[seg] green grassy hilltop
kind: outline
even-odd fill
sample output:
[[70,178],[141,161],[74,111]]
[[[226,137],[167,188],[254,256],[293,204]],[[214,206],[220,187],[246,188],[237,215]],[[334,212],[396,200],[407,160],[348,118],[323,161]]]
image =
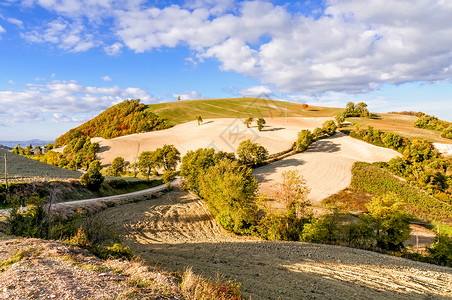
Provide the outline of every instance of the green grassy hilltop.
[[339,108],[312,106],[304,108],[302,104],[284,101],[256,98],[243,97],[243,98],[210,99],[181,101],[152,104],[148,105],[148,109],[160,116],[166,119],[173,124],[179,124],[195,120],[196,116],[200,114],[203,119],[216,118],[243,118],[251,116],[254,117],[286,117],[286,111],[288,117],[332,117],[337,113],[344,110]]

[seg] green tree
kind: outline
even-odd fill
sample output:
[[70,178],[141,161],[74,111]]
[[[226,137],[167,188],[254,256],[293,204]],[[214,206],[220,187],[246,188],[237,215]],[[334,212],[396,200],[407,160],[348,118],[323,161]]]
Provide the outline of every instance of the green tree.
[[257,121],[258,131],[262,131],[263,128],[266,123],[265,119],[261,118],[260,117]]
[[233,153],[217,152],[217,154],[213,148],[207,149],[198,149],[195,151],[190,150],[186,154],[182,159],[180,170],[180,174],[184,177],[185,182],[184,183],[187,188],[196,192],[199,193],[200,183],[205,175],[208,169],[213,166],[217,163],[223,158],[227,158],[232,161],[235,157]]
[[317,140],[324,135],[324,133],[322,129],[318,127],[316,127],[313,132],[312,135],[312,137],[314,141]]
[[80,179],[80,183],[84,186],[85,186],[92,190],[97,191],[99,190],[101,185],[104,180],[103,176],[100,172],[101,168],[100,162],[96,160],[92,162],[91,162],[86,173],[83,174]]
[[157,168],[157,163],[156,152],[154,151],[144,151],[138,156],[137,166],[141,173],[142,174],[146,176],[147,180],[149,180],[149,175],[150,177],[151,172]]
[[439,262],[443,263],[450,266],[452,265],[452,237],[444,234],[441,234],[436,236],[434,242],[431,246],[432,247],[428,248],[429,256],[435,259]]
[[266,160],[268,156],[268,151],[262,146],[256,143],[253,143],[249,140],[245,140],[240,143],[237,149],[237,153],[239,162],[246,165],[256,166],[260,164]]
[[164,168],[164,170],[175,170],[177,163],[181,161],[180,157],[180,153],[174,145],[169,145],[165,144],[162,148],[159,148],[155,150],[155,158],[158,166]]
[[353,116],[355,112],[355,106],[354,102],[349,102],[346,104],[345,113],[348,116]]
[[332,120],[328,120],[322,124],[322,131],[329,136],[333,135],[336,131],[337,127],[334,121]]
[[370,115],[370,114],[367,108],[367,104],[363,102],[359,102],[355,107],[355,112],[358,116],[363,117],[369,117]]
[[241,165],[236,161],[232,161],[226,158],[224,158],[215,165],[209,168],[201,182],[201,195],[207,202],[217,220],[225,229],[233,231],[237,233],[245,233],[245,230],[251,227],[256,221],[257,208],[256,203],[256,198],[258,183],[252,173],[252,169],[248,167]]
[[335,116],[335,120],[337,124],[337,127],[341,127],[343,122],[345,121],[345,115],[342,113],[337,113]]
[[370,242],[371,246],[375,246],[382,249],[397,251],[404,248],[403,243],[410,238],[410,234],[411,230],[409,226],[410,217],[406,212],[404,208],[404,203],[393,193],[389,193],[381,197],[374,197],[367,206],[369,212],[360,216],[360,220],[365,224],[372,233],[372,239]]
[[311,189],[307,186],[306,181],[301,174],[299,174],[298,170],[287,170],[282,173],[282,180],[277,183],[274,196],[274,199],[280,203],[284,204],[287,217],[290,218],[298,218],[302,216],[308,216],[307,208],[311,205],[307,198],[307,197]]
[[171,182],[176,178],[176,173],[174,171],[170,170],[165,170],[162,176],[162,180],[164,184],[165,183],[167,187],[170,187]]
[[124,158],[120,157],[116,157],[112,162],[109,168],[108,169],[108,174],[111,176],[120,176],[125,174],[127,168],[130,163],[129,162],[124,160]]
[[198,122],[198,126],[202,124],[203,122],[203,120],[201,116],[199,114],[196,118],[197,122]]
[[247,127],[248,128],[249,128],[253,121],[253,117],[249,117],[245,119],[244,122],[244,123]]
[[306,150],[312,142],[313,140],[313,136],[310,130],[306,129],[302,129],[298,134],[298,138],[296,143],[295,144],[295,149],[297,152],[301,152]]

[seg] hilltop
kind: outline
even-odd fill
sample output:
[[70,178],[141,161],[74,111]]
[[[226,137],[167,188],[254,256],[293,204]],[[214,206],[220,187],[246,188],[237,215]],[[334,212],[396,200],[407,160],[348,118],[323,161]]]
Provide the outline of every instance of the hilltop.
[[211,99],[195,100],[191,100],[161,103],[148,105],[148,108],[160,116],[166,118],[173,124],[180,124],[192,121],[199,115],[204,119],[231,118],[246,118],[251,116],[255,118],[261,117],[266,118],[291,117],[332,117],[338,112],[344,111],[342,109],[329,107],[311,106],[306,107],[302,104],[284,101],[261,98],[253,98],[244,97],[240,98]]

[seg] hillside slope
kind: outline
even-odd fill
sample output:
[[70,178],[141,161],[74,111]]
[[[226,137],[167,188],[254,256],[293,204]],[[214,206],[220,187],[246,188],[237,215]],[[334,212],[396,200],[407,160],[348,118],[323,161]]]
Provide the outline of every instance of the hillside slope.
[[139,132],[146,132],[155,130],[159,130],[171,127],[164,118],[160,117],[151,111],[138,99],[136,100],[127,100],[120,103],[109,108],[91,120],[69,131],[56,139],[55,143],[58,145],[63,145],[67,144],[69,140],[76,138],[82,135],[90,137],[98,137],[111,138]]
[[184,191],[176,190],[157,198],[107,209],[97,216],[105,220],[120,233],[125,242],[137,254],[141,255],[149,265],[163,265],[170,271],[183,270],[187,267],[192,267],[195,273],[214,277],[220,272],[229,278],[243,283],[241,289],[246,298],[261,299],[439,299],[452,297],[452,269],[413,261],[362,250],[337,246],[302,243],[298,242],[273,242],[232,236],[224,232],[214,220],[202,202]]
[[4,172],[4,155],[7,154],[7,168],[8,178],[10,182],[19,182],[42,181],[65,179],[70,179],[72,178],[77,179],[81,176],[80,172],[73,171],[61,168],[43,163],[32,159],[9,152],[3,149],[0,149],[0,183],[5,183]]
[[182,156],[189,150],[196,150],[199,148],[216,148],[214,149],[230,152],[234,152],[242,141],[249,139],[266,147],[271,154],[283,151],[291,148],[301,129],[307,128],[312,130],[317,127],[321,127],[321,124],[330,118],[325,117],[309,118],[293,118],[295,117],[283,118],[276,117],[266,119],[267,124],[261,132],[257,131],[256,121],[249,128],[243,123],[243,119],[235,118],[204,119],[204,123],[199,126],[196,121],[179,124],[169,129],[125,136],[109,140],[96,138],[91,142],[99,142],[101,151],[97,154],[103,165],[110,164],[115,157],[120,156],[131,163],[135,162],[136,157],[143,151],[150,151],[167,144],[172,144],[180,151]]
[[179,124],[195,120],[196,116],[200,115],[203,119],[222,118],[246,118],[251,116],[255,118],[261,117],[266,118],[291,117],[333,117],[335,113],[342,111],[344,109],[327,107],[311,106],[304,108],[302,104],[284,101],[274,100],[262,98],[252,98],[245,97],[241,98],[210,99],[169,102],[149,105],[148,108],[157,114],[167,119],[174,124]]

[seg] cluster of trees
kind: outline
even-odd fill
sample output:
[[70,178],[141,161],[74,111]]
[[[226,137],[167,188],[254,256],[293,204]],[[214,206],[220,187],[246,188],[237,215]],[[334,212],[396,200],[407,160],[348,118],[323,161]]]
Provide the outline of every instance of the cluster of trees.
[[163,169],[164,171],[162,179],[164,183],[169,184],[175,177],[175,170],[177,165],[180,160],[180,153],[174,145],[167,145],[165,144],[162,148],[158,148],[153,151],[144,151],[140,154],[138,158],[137,165],[142,175],[146,177],[149,181],[149,176],[153,173],[157,174],[159,169]]
[[[258,118],[256,121],[258,129],[258,131],[262,131],[266,122],[264,118]],[[250,128],[250,126],[252,123],[254,119],[253,117],[249,117],[244,120],[244,124],[248,127],[246,128]]]
[[362,139],[373,144],[393,149],[403,154],[403,157],[398,157],[391,160],[387,163],[382,163],[381,165],[396,175],[402,177],[415,184],[440,200],[446,202],[451,203],[452,189],[452,160],[449,158],[445,158],[439,155],[430,142],[423,140],[410,140],[394,133],[375,130],[372,126],[368,126],[368,128],[364,129],[357,127],[354,131],[350,132],[351,136]]
[[134,100],[126,100],[106,110],[93,119],[68,132],[56,139],[56,145],[67,145],[71,140],[76,139],[82,136],[93,137],[102,137],[108,139],[130,134],[165,129],[171,127],[167,120],[157,115],[148,109],[144,104],[140,103],[139,99]]
[[344,113],[344,117],[370,117],[370,114],[367,108],[367,104],[363,102],[359,102],[359,103],[355,105],[354,102],[348,102],[345,109]]
[[329,120],[323,123],[321,128],[319,127],[315,128],[313,132],[307,129],[304,129],[299,132],[297,141],[295,142],[294,149],[295,151],[300,152],[304,151],[308,148],[311,143],[323,137],[330,136],[336,132],[337,128],[336,124],[333,120]]
[[395,194],[389,193],[379,197],[373,198],[367,206],[368,212],[359,216],[359,220],[356,221],[349,217],[340,216],[337,212],[312,220],[309,224],[306,224],[300,238],[302,241],[313,242],[318,242],[337,243],[364,249],[400,251],[404,248],[404,242],[409,239],[411,230],[409,226],[411,216],[404,211],[404,204]]
[[304,179],[298,172],[293,170],[284,172],[282,181],[277,185],[272,199],[284,205],[284,210],[275,211],[269,203],[270,199],[266,196],[258,195],[258,183],[252,173],[252,169],[248,166],[235,159],[233,153],[217,152],[213,149],[199,149],[195,151],[189,151],[182,159],[181,174],[185,179],[185,187],[195,192],[206,201],[210,210],[218,221],[224,228],[237,234],[249,234],[268,239],[318,242],[346,244],[369,249],[399,250],[403,248],[403,242],[410,237],[409,218],[398,198],[392,194],[375,198],[369,205],[369,212],[361,216],[358,222],[344,218],[337,213],[326,215],[320,218],[314,218],[309,210],[310,204],[307,198],[309,190]]
[[[43,154],[41,152],[34,155],[30,151],[31,147],[27,146],[27,148],[21,148],[18,144],[12,151],[12,152],[52,165],[72,170],[77,170],[82,169],[87,170],[91,162],[96,160],[96,155],[99,150],[99,143],[92,143],[88,137],[84,136],[80,136],[77,138],[71,139],[67,144],[62,153],[55,152],[50,150]],[[54,145],[50,144],[44,147],[48,149],[53,149]]]
[[438,119],[437,117],[428,115],[427,114],[423,114],[414,124],[415,127],[433,130],[442,132],[441,133],[441,137],[452,139],[452,123]]

